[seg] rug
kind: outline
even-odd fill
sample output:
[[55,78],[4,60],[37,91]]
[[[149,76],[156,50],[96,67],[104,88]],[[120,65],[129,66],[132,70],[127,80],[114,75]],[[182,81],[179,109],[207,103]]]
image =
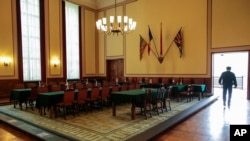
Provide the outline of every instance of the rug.
[[112,108],[105,108],[101,110],[94,110],[96,111],[85,113],[87,112],[80,113],[80,115],[75,116],[68,115],[66,120],[62,117],[54,118],[52,119],[47,116],[40,116],[37,110],[33,111],[30,109],[25,110],[21,110],[18,108],[14,108],[13,105],[1,106],[0,108],[0,112],[31,124],[46,130],[71,139],[85,141],[114,141],[127,140],[138,134],[139,134],[167,120],[172,117],[202,101],[194,100],[188,103],[185,101],[179,102],[171,101],[172,110],[159,115],[155,113],[152,118],[145,119],[144,115],[140,115],[140,110],[138,107],[136,110],[137,115],[135,120],[131,120],[131,113],[130,109],[132,104],[124,104],[117,107],[117,111],[116,116],[112,116]]

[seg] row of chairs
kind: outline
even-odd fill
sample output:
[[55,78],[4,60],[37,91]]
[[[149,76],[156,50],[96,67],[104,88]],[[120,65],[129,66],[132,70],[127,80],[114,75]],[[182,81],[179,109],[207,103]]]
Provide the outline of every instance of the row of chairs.
[[159,116],[159,114],[164,112],[165,111],[171,110],[171,98],[172,88],[171,86],[166,89],[164,88],[159,88],[157,91],[157,93],[154,93],[152,89],[146,89],[145,94],[145,95],[142,101],[138,103],[136,103],[136,107],[139,107],[141,111],[142,114],[144,114],[146,119],[149,117],[152,117],[153,112],[156,112]]
[[[95,109],[99,109],[99,110],[105,107],[109,107],[111,103],[110,102],[110,87],[102,87],[101,89],[97,87],[93,88],[92,87],[91,93],[89,98],[88,94],[88,90],[86,88],[78,89],[78,92],[76,100],[74,90],[65,90],[64,93],[63,101],[59,103],[56,104],[55,117],[59,116],[58,115],[58,110],[59,112],[62,108],[64,120],[65,119],[68,114],[73,114],[75,117],[75,114],[79,115],[81,111],[88,111],[93,112],[91,111]],[[117,91],[120,89],[116,86],[115,85],[112,89],[112,91]]]

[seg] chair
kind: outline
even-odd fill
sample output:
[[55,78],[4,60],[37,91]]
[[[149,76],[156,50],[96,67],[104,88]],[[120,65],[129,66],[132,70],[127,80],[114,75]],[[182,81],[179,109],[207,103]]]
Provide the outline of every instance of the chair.
[[36,101],[37,97],[37,96],[39,93],[43,93],[48,92],[48,87],[32,87],[31,90],[30,96],[25,100],[26,102],[25,101],[26,105],[26,110],[28,108],[28,104],[30,106],[33,111],[34,104],[35,106],[34,102]]
[[140,83],[136,83],[135,85],[135,89],[140,89],[141,88]]
[[186,97],[188,103],[189,102],[190,102],[192,98],[193,94],[193,86],[192,85],[188,85],[186,90],[185,90],[181,92],[179,92],[179,94],[182,98],[185,97]]
[[144,114],[145,118],[148,119],[148,115],[150,117],[152,117],[152,112],[153,108],[152,103],[153,94],[151,89],[147,89],[145,92],[145,95],[139,99],[136,100],[135,107],[139,107],[141,109],[141,113]]
[[96,87],[94,87],[93,89],[92,87],[90,98],[90,105],[91,109],[95,108],[99,109],[103,108],[101,106],[101,99],[100,92],[100,88]]
[[116,92],[119,91],[119,87],[115,85],[113,86],[112,87],[112,92]]
[[55,85],[51,85],[49,90],[50,92],[61,91],[61,86],[54,84]]
[[63,111],[63,115],[64,119],[66,119],[66,115],[70,113],[74,114],[72,115],[75,116],[75,103],[74,105],[75,99],[75,94],[74,90],[70,89],[69,90],[65,90],[64,93],[63,97],[63,101],[56,104],[55,115],[56,118],[58,116],[58,112],[61,108]]
[[14,85],[13,89],[23,89],[24,88],[24,84],[22,83],[18,83]]
[[106,86],[107,87],[102,87],[101,94],[102,106],[106,106],[109,107],[111,105],[110,100],[110,88]]
[[158,116],[160,113],[163,113],[163,104],[164,92],[164,88],[160,88],[156,91],[158,92],[154,95],[153,96],[152,105],[153,103],[153,110],[157,112]]
[[128,86],[125,84],[124,83],[121,87],[121,91],[125,91],[128,90]]
[[130,84],[128,87],[129,90],[131,90],[135,89],[135,85],[134,84]]
[[82,89],[83,88],[83,84],[80,82],[76,82],[75,85],[75,89]]
[[78,111],[76,111],[79,115],[80,111],[86,111],[87,111],[87,110],[89,107],[89,101],[90,101],[88,97],[88,90],[83,88],[82,89],[78,89],[78,91],[77,98],[75,102],[76,106],[76,110]]
[[169,110],[167,109],[168,107],[171,112],[171,98],[172,88],[174,87],[170,86],[169,85],[168,89],[165,89],[163,101],[163,110],[164,108],[167,112]]
[[27,88],[31,88],[36,87],[36,84],[34,83],[27,83],[26,86]]

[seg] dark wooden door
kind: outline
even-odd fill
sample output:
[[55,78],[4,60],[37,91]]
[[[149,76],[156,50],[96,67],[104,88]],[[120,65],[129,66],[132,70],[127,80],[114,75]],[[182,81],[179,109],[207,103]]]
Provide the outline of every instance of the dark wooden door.
[[107,80],[110,81],[115,81],[115,80],[117,77],[120,81],[124,76],[124,60],[122,59],[117,59],[115,60],[107,60]]

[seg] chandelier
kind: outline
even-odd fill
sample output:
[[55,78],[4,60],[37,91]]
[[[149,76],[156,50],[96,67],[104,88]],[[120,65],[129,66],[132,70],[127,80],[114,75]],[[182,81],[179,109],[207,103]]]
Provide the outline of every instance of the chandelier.
[[[115,14],[114,16],[110,16],[109,21],[109,26],[105,17],[97,20],[96,23],[97,30],[104,32],[105,35],[116,34],[118,35],[119,33],[123,35],[131,32],[135,30],[136,26],[136,22],[131,18],[128,18],[128,16],[124,16],[122,19],[122,16],[117,16],[116,11],[116,0],[115,1]],[[123,18],[123,22],[122,20]]]

